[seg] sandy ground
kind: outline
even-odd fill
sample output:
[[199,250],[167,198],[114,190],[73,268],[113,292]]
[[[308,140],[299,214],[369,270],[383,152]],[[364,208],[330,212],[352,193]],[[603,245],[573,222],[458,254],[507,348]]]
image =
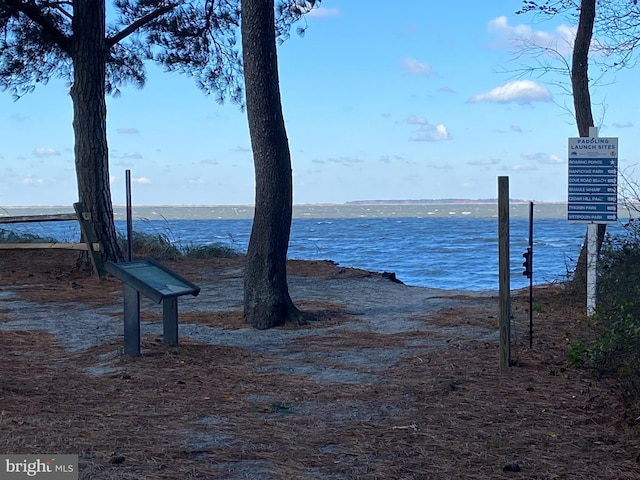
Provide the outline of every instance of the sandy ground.
[[567,366],[567,346],[587,324],[579,308],[566,299],[560,285],[537,289],[534,348],[528,350],[527,294],[513,292],[513,367],[498,369],[497,332],[498,304],[495,293],[447,291],[402,285],[375,273],[342,268],[329,262],[290,262],[289,281],[292,298],[301,308],[316,312],[321,320],[311,326],[257,331],[242,324],[242,260],[177,261],[164,263],[201,287],[200,295],[179,298],[180,346],[168,346],[161,343],[161,305],[142,300],[142,357],[133,359],[122,354],[122,285],[114,278],[99,281],[72,270],[73,260],[67,253],[0,253],[0,337],[3,341],[0,420],[0,449],[12,453],[79,453],[82,478],[367,479],[478,478],[639,478],[637,427],[628,416],[615,382]]

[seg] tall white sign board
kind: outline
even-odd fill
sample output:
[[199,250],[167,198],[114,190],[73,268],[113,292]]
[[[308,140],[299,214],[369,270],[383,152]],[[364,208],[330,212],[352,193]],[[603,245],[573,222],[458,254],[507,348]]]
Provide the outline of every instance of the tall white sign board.
[[578,138],[569,138],[568,159],[568,220],[573,222],[594,223],[600,224],[617,222],[618,144],[618,138],[612,137],[580,137]]
[[569,138],[568,151],[568,221],[587,223],[587,315],[591,316],[595,313],[597,282],[597,225],[617,222],[618,144],[618,138],[610,137],[598,137],[597,129],[592,127],[589,133],[590,137]]

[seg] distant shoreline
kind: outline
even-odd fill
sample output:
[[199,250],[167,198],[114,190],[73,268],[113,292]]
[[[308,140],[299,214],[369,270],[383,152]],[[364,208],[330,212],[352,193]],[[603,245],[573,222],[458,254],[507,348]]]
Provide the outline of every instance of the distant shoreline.
[[[444,200],[393,202],[389,201],[351,202],[339,204],[326,203],[320,204],[293,204],[293,219],[390,218],[497,218],[498,203],[487,200],[478,200],[466,202],[460,199],[456,202]],[[252,219],[255,211],[254,205],[133,205],[132,214],[134,219],[154,220],[225,220]],[[73,213],[73,207],[69,206],[46,206],[8,207],[0,208],[0,218],[7,216],[27,216],[39,214],[50,214]],[[563,219],[567,214],[567,207],[565,202],[541,202],[534,205],[534,216],[539,219],[546,218]],[[529,214],[529,202],[511,199],[510,204],[510,218],[527,218]],[[122,220],[126,218],[126,207],[117,205],[113,208],[115,220]]]
[[[360,206],[397,206],[444,205],[497,205],[498,199],[475,200],[467,199],[434,199],[432,200],[366,200],[350,201],[342,203],[304,203],[294,204],[293,207],[337,207]],[[132,208],[254,208],[255,204],[134,204]],[[72,209],[72,205],[2,205],[0,208],[0,216],[3,210],[12,209]],[[533,201],[534,204],[555,205],[566,205],[567,201]],[[530,200],[514,199],[510,199],[509,204],[529,204]],[[127,208],[126,206],[114,204],[112,208],[117,209]]]

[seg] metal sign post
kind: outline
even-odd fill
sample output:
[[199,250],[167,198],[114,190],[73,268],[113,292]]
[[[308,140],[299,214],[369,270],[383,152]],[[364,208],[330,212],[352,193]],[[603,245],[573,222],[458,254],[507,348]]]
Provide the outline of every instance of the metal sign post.
[[132,210],[131,187],[131,172],[128,168],[125,172],[126,180],[126,214],[127,236],[127,261],[131,262],[133,254],[132,240],[133,236],[132,217]]
[[108,262],[105,266],[107,271],[123,282],[124,309],[124,353],[133,356],[140,356],[140,294],[144,295],[157,303],[163,303],[163,343],[178,345],[178,312],[177,297],[189,294],[196,296],[200,293],[200,288],[151,258],[143,261],[139,261],[115,263]]
[[524,268],[523,275],[529,279],[529,340],[530,348],[532,348],[533,326],[533,219],[534,203],[529,201],[529,243],[527,249],[523,255],[525,261],[522,263]]

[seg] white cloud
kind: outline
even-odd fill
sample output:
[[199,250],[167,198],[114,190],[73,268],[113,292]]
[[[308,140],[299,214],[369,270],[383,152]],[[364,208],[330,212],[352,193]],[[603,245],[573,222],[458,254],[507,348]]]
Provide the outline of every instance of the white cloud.
[[553,165],[557,165],[566,163],[565,159],[553,154],[550,154],[539,152],[535,153],[523,153],[519,156],[531,162],[536,162],[542,164]]
[[23,122],[30,118],[21,114],[15,113],[9,116],[12,121],[19,122]]
[[334,163],[345,165],[351,165],[364,162],[363,161],[363,160],[357,157],[351,156],[342,156],[337,158],[335,157],[328,158],[328,161]]
[[412,125],[419,125],[418,130],[413,133],[409,138],[410,141],[428,141],[430,142],[448,140],[452,138],[446,127],[443,124],[435,125],[430,124],[426,118],[422,116],[412,114],[405,119],[406,123]]
[[541,152],[532,153],[530,152],[526,152],[519,155],[523,158],[530,161],[539,161],[546,157],[546,154]]
[[379,160],[383,163],[389,164],[393,161],[402,161],[403,157],[399,155],[392,155],[394,156],[388,155],[381,155]]
[[115,153],[111,153],[110,156],[111,158],[120,159],[141,159],[143,158],[142,154],[141,154],[137,152],[128,152],[121,154]]
[[424,125],[420,127],[421,128],[408,139],[411,141],[425,141],[432,142],[448,140],[452,138],[446,127],[442,123],[436,126],[432,125]]
[[242,146],[237,146],[230,150],[233,152],[242,153],[250,153],[252,150],[250,148]]
[[557,155],[550,154],[545,158],[540,161],[540,163],[547,164],[555,165],[558,164],[564,164],[567,162],[564,158],[556,156]]
[[467,162],[467,164],[477,166],[486,166],[495,165],[501,162],[500,161],[500,160],[493,158],[485,158],[487,159],[476,160]]
[[452,94],[457,92],[451,88],[446,86],[438,88],[438,91],[444,93],[448,93]]
[[626,121],[628,122],[623,123],[615,122],[611,125],[615,128],[630,128],[634,126],[632,122]]
[[45,157],[55,156],[59,156],[61,154],[57,150],[51,147],[38,147],[31,153],[35,156],[40,158]]
[[131,181],[138,184],[150,184],[151,182],[151,180],[149,178],[145,177],[139,177],[131,179],[133,180]]
[[431,75],[434,73],[432,68],[430,64],[418,61],[418,60],[408,57],[403,57],[401,61],[401,65],[405,71],[412,75]]
[[407,117],[406,122],[406,123],[410,124],[425,125],[429,125],[428,121],[425,117],[411,114]]
[[530,164],[517,164],[512,167],[512,170],[517,171],[530,171],[537,170],[537,166]]
[[531,80],[520,80],[508,82],[504,85],[495,88],[488,92],[478,94],[469,99],[469,103],[475,103],[483,101],[497,103],[506,103],[515,102],[523,104],[527,104],[536,101],[542,101],[546,102],[551,101],[552,97],[551,92],[546,87]]
[[334,7],[330,8],[320,7],[319,8],[315,8],[308,12],[305,16],[312,18],[324,18],[340,16],[341,14],[340,10]]
[[190,184],[203,184],[207,182],[202,178],[200,177],[193,177],[195,178],[191,178],[187,179],[187,183]]
[[116,131],[119,134],[138,134],[139,132],[139,130],[135,128],[117,128]]
[[576,31],[575,27],[570,27],[566,25],[560,25],[550,32],[539,30],[534,30],[530,26],[522,24],[514,25],[510,25],[506,16],[500,16],[488,22],[487,28],[489,32],[497,37],[497,41],[494,46],[502,48],[519,48],[530,46],[553,50],[565,56],[571,53]]
[[34,185],[40,185],[44,183],[44,180],[41,178],[37,178],[32,176],[28,176],[22,179],[22,184],[29,186]]

